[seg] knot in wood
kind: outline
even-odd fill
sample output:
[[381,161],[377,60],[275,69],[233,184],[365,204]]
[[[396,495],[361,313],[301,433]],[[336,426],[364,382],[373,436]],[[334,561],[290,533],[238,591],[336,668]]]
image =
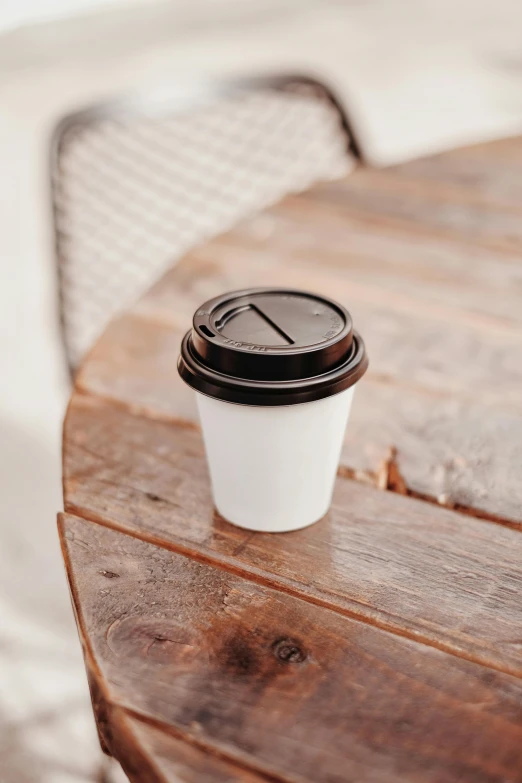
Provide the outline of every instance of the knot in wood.
[[282,639],[275,642],[273,646],[273,652],[277,659],[286,663],[299,663],[305,660],[306,654],[302,649],[298,643],[291,639]]

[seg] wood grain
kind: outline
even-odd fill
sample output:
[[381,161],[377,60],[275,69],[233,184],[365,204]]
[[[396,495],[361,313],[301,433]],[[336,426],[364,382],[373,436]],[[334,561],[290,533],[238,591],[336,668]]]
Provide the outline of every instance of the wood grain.
[[436,234],[453,238],[473,246],[477,245],[502,250],[519,250],[522,237],[522,227],[520,221],[520,207],[507,203],[486,202],[479,198],[474,200],[469,193],[456,188],[428,187],[417,181],[412,181],[384,172],[365,170],[361,175],[330,184],[321,185],[304,194],[304,198],[339,206],[366,220],[382,222],[400,226],[416,233]]
[[518,680],[371,627],[193,560],[68,515],[61,522],[68,573],[81,626],[89,629],[89,646],[111,701],[168,725],[199,746],[208,746],[231,760],[282,780],[318,783],[432,781],[488,783],[522,780],[522,683]]
[[347,615],[356,615],[381,626],[522,677],[521,641],[522,607],[522,537],[519,532],[355,482],[339,478],[330,515],[317,525],[282,537],[239,530],[215,515],[201,437],[198,430],[132,415],[124,410],[87,396],[76,395],[71,402],[65,430],[64,496],[66,510],[85,517],[97,519],[204,560],[224,566],[257,581],[277,584],[280,588]]
[[133,716],[122,709],[113,710],[114,728],[113,748],[118,758],[123,761],[124,769],[131,780],[135,780],[141,783],[265,783],[271,779],[247,769],[204,749],[175,736],[164,727],[150,724]]
[[262,251],[274,260],[295,258],[300,264],[322,269],[332,267],[335,274],[340,274],[354,284],[385,292],[397,302],[411,300],[430,309],[438,305],[456,325],[463,319],[470,319],[497,327],[509,323],[521,324],[522,271],[519,252],[486,248],[476,244],[471,251],[468,245],[443,235],[418,232],[388,222],[368,221],[351,213],[350,208],[309,200],[296,196],[287,198],[279,204],[259,215],[242,222],[223,238],[226,243],[244,247],[245,254],[252,248]]
[[487,203],[499,203],[511,208],[522,208],[522,143],[520,136],[454,150],[408,162],[388,169],[388,173],[394,177],[400,177],[415,181],[427,188],[431,188],[436,185],[450,186],[466,193],[467,198],[474,200],[479,199]]

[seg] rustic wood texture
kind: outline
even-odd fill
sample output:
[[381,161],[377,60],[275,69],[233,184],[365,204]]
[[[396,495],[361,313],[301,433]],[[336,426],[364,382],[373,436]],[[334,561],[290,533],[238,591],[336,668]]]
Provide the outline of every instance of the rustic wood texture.
[[269,779],[262,775],[240,766],[201,747],[187,742],[128,714],[121,710],[118,715],[119,732],[117,740],[127,752],[131,747],[137,757],[129,763],[128,754],[124,752],[127,772],[131,776],[138,771],[140,783],[148,783],[142,772],[148,767],[150,771],[150,783],[179,783],[248,783],[265,783]]
[[194,428],[146,419],[88,396],[76,395],[71,402],[65,432],[66,456],[64,468],[65,509],[79,515],[103,521],[131,533],[240,572],[250,579],[267,581],[313,602],[350,615],[360,616],[387,628],[522,677],[522,565],[522,536],[519,532],[396,494],[384,493],[366,484],[339,478],[332,508],[324,522],[283,538],[269,534],[253,535],[215,517],[200,432]]
[[378,220],[418,232],[436,232],[447,238],[453,237],[462,242],[498,250],[518,250],[522,237],[522,227],[520,223],[520,206],[511,202],[499,202],[494,199],[477,198],[473,191],[434,183],[425,184],[423,180],[411,180],[406,176],[395,176],[390,172],[366,171],[361,177],[343,180],[342,184],[335,183],[322,186],[307,194],[308,198],[333,205],[350,205],[350,211],[364,220]]
[[208,749],[165,731],[165,726],[158,727],[122,709],[115,709],[113,713],[113,750],[122,758],[127,776],[142,783],[267,783],[270,779],[243,766],[238,765]]
[[522,681],[314,606],[279,591],[81,519],[69,516],[62,519],[65,549],[74,601],[81,625],[89,629],[89,650],[105,683],[109,699],[121,707],[172,727],[181,736],[244,767],[287,781],[393,781],[416,780],[478,783],[522,779]]
[[394,175],[421,182],[429,188],[434,182],[458,188],[466,193],[468,198],[488,203],[495,202],[504,205],[509,209],[522,207],[522,147],[518,137],[498,141],[484,145],[478,145],[452,151],[413,161],[388,169]]
[[[366,171],[288,199],[192,252],[129,311],[114,321],[93,349],[77,377],[64,428],[64,505],[60,534],[102,747],[121,761],[132,783],[221,782],[360,783],[522,783],[522,484],[519,473],[522,462],[522,228],[522,140],[509,140],[444,154],[384,171]],[[233,527],[214,512],[192,392],[177,377],[176,362],[181,338],[200,302],[225,290],[267,283],[320,290],[346,303],[367,343],[371,367],[356,394],[331,511],[317,526],[282,536],[252,533]]]

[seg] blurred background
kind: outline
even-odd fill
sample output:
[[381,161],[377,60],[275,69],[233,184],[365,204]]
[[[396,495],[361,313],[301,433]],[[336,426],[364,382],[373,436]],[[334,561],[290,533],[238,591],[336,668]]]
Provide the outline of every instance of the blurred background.
[[85,677],[58,546],[54,517],[62,505],[60,485],[60,429],[71,384],[59,331],[57,283],[53,246],[49,176],[49,148],[52,131],[61,117],[100,100],[161,85],[185,85],[202,78],[290,71],[315,74],[333,87],[356,121],[368,160],[374,165],[385,165],[462,144],[516,134],[522,130],[522,7],[517,0],[415,0],[184,0],[3,0],[0,4],[0,352],[0,772],[1,783],[73,783],[101,780],[102,760],[95,735]]

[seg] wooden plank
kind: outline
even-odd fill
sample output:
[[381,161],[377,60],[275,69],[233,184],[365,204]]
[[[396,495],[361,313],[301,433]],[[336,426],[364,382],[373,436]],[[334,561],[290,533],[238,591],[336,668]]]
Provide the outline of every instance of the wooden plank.
[[441,185],[465,190],[470,201],[480,199],[489,203],[502,203],[511,207],[522,208],[522,138],[516,137],[453,150],[407,162],[387,169],[390,176],[418,181],[426,187]]
[[269,779],[211,753],[168,732],[165,727],[152,725],[136,718],[121,709],[113,710],[113,747],[122,763],[125,771],[132,783],[203,783],[265,783]]
[[470,198],[469,192],[463,189],[428,186],[421,181],[413,181],[393,175],[389,172],[368,169],[356,176],[318,186],[303,194],[303,198],[336,206],[369,221],[377,221],[401,226],[413,232],[435,234],[454,238],[472,245],[520,252],[522,237],[522,227],[520,219],[520,206]]
[[493,516],[522,522],[522,487],[518,467],[522,462],[522,417],[512,412],[521,408],[522,366],[518,360],[522,346],[516,330],[492,329],[490,324],[468,322],[452,327],[446,311],[423,314],[424,304],[414,303],[398,311],[382,303],[382,297],[369,301],[341,275],[318,273],[291,257],[282,269],[273,255],[259,259],[263,252],[248,252],[248,264],[239,250],[223,239],[188,257],[145,297],[132,313],[113,323],[90,355],[77,380],[78,388],[124,403],[151,416],[195,419],[193,396],[177,375],[176,364],[181,338],[197,305],[219,292],[247,285],[275,282],[324,291],[348,302],[367,342],[371,368],[356,396],[343,456],[343,466],[375,482],[392,448],[397,451],[397,463],[406,487],[414,493],[430,496],[449,506],[469,507]]
[[147,319],[128,314],[117,319],[110,324],[103,337],[92,350],[87,361],[82,367],[76,379],[76,387],[104,398],[123,403],[132,410],[143,413],[152,418],[165,417],[196,422],[197,415],[194,393],[180,378],[177,369],[177,362],[182,338],[186,330],[176,325]]
[[244,221],[222,238],[227,245],[234,244],[243,249],[243,257],[252,250],[263,253],[282,263],[293,258],[301,264],[318,268],[329,267],[355,284],[385,291],[398,302],[407,298],[423,303],[428,309],[438,305],[446,311],[448,320],[453,319],[457,323],[474,315],[484,322],[492,316],[492,325],[500,323],[521,325],[522,266],[519,252],[493,249],[476,245],[471,251],[468,245],[443,235],[413,232],[407,227],[393,225],[386,221],[369,221],[351,214],[349,209],[296,196],[288,198],[260,215]]
[[65,516],[61,524],[68,572],[80,627],[89,628],[89,647],[112,702],[173,726],[175,731],[236,761],[285,781],[323,783],[360,780],[376,783],[399,781],[494,783],[522,781],[522,681],[344,617],[234,575],[78,518]]
[[442,505],[457,508],[493,519],[507,520],[520,524],[522,520],[522,485],[518,466],[522,465],[522,418],[466,401],[395,387],[384,378],[381,382],[375,381],[362,384],[356,396],[342,454],[342,464],[362,475],[375,475],[378,483],[382,483],[383,460],[395,453],[395,463],[406,491],[435,500]]
[[461,515],[439,507],[342,478],[338,480],[331,512],[320,524],[282,537],[239,530],[214,514],[202,440],[198,430],[138,416],[93,398],[76,395],[70,405],[64,436],[64,493],[66,510],[89,518],[98,519],[206,561],[217,563],[258,581],[277,584],[281,589],[346,615],[355,615],[399,633],[522,677],[520,626],[522,622],[522,537],[518,531]]

